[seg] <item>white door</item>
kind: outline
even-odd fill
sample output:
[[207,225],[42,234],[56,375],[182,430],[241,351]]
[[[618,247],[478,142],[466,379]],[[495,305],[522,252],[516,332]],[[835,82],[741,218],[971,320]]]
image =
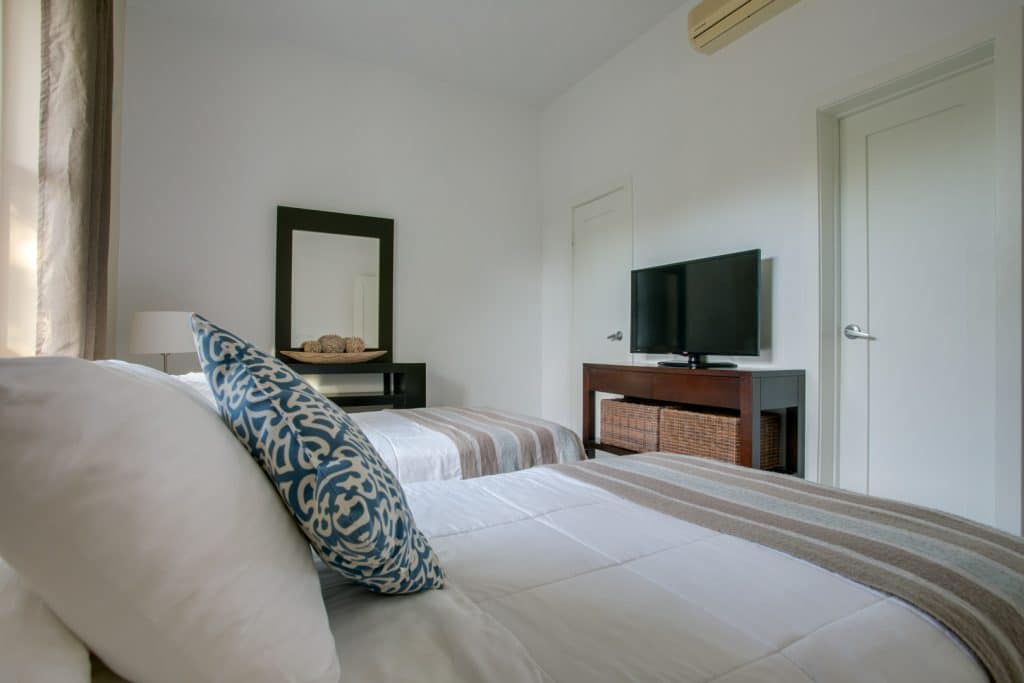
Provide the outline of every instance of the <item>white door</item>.
[[576,425],[580,427],[582,407],[582,363],[623,363],[629,361],[630,277],[633,261],[633,234],[631,192],[626,186],[573,208],[573,369]]
[[996,354],[995,197],[994,66],[982,66],[853,115],[840,122],[840,174],[841,326],[841,333],[839,435],[839,482],[845,488],[941,509],[988,523],[994,523]]

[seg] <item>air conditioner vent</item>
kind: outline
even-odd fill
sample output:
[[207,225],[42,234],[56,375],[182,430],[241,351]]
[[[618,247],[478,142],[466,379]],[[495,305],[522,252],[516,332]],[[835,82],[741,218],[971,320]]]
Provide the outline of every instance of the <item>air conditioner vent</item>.
[[705,0],[692,9],[688,15],[689,39],[694,48],[703,53],[708,54],[714,52],[747,33],[784,10],[796,4],[799,0]]

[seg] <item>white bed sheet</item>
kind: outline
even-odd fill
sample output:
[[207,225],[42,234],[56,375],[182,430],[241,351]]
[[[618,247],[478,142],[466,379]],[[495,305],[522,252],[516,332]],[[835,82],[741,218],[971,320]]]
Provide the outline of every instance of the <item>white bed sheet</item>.
[[327,605],[345,681],[554,681],[562,683],[609,681],[714,681],[725,683],[780,681],[900,681],[986,681],[986,674],[956,637],[916,609],[807,563],[763,547],[653,512],[544,467],[466,481],[419,483],[405,487],[418,524],[430,538],[450,579],[446,590],[385,600],[344,584],[327,571],[322,577]]

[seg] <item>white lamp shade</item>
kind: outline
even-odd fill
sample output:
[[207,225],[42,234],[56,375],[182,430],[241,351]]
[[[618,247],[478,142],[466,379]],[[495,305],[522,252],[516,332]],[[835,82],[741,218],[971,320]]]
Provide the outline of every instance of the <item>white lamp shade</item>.
[[130,334],[129,349],[132,354],[155,354],[195,352],[195,347],[190,325],[191,312],[171,311],[147,311],[134,313]]

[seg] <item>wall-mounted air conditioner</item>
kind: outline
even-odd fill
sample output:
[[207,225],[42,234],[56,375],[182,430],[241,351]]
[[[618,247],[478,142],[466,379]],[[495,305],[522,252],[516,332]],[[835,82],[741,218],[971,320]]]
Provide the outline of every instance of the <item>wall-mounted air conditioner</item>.
[[703,0],[689,12],[689,39],[695,49],[706,54],[714,52],[752,30],[772,17],[795,4],[800,0]]

